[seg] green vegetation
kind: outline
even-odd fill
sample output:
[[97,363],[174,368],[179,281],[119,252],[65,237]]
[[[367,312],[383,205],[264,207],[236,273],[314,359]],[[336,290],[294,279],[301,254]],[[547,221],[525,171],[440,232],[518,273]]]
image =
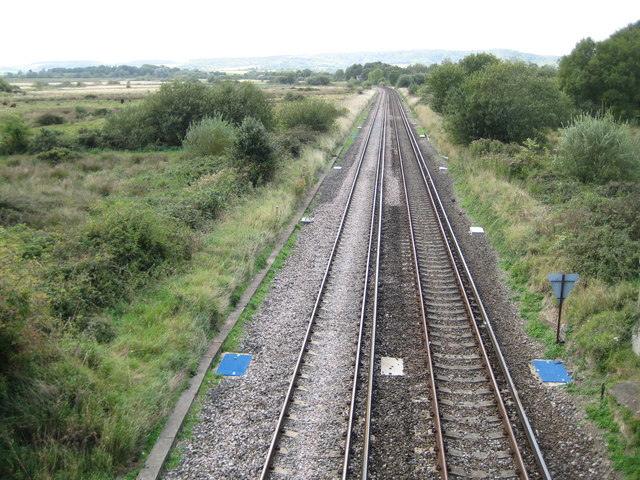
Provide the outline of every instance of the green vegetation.
[[212,118],[206,117],[191,124],[187,132],[183,141],[183,147],[186,153],[192,156],[207,156],[205,155],[218,156],[223,155],[230,151],[235,142],[236,136],[236,130],[234,126],[220,116]]
[[433,70],[426,78],[422,94],[430,103],[435,111],[444,114],[448,130],[457,142],[466,143],[479,139],[493,139],[505,142],[522,142],[528,138],[541,138],[546,128],[558,127],[569,116],[569,100],[560,90],[552,70],[522,63],[503,62],[488,54],[478,54],[467,57],[456,64],[444,63]]
[[28,149],[29,143],[29,130],[25,123],[21,119],[14,117],[10,117],[0,124],[0,154],[12,154],[23,153]]
[[334,106],[320,100],[314,99],[290,102],[280,105],[277,114],[278,122],[281,128],[286,130],[298,127],[304,127],[316,132],[324,132],[328,131],[335,119],[340,115],[340,111]]
[[585,183],[605,184],[612,181],[638,181],[640,173],[639,166],[637,159],[640,155],[640,146],[628,126],[615,121],[611,112],[603,115],[593,116],[584,114],[576,118],[571,125],[563,130],[558,149],[559,162],[562,169],[568,174]]
[[157,93],[145,99],[139,104],[132,105],[108,118],[104,130],[110,144],[119,148],[136,149],[151,146],[180,146],[190,125],[207,117],[217,116],[235,125],[240,125],[245,117],[250,116],[257,118],[264,124],[270,126],[273,122],[271,108],[263,92],[251,83],[219,82],[210,87],[196,81],[176,81],[163,85]]
[[235,148],[236,156],[242,167],[247,169],[249,179],[254,187],[264,183],[271,178],[275,169],[275,160],[276,162],[275,150],[268,132],[260,120],[250,117],[246,117],[238,129],[237,140],[235,144]]
[[0,92],[3,92],[10,93],[13,91],[13,87],[2,78],[0,78]]
[[561,88],[571,96],[577,106],[586,110],[597,111],[603,108],[610,109],[615,116],[636,122],[640,114],[640,46],[640,20],[615,33],[602,42],[596,42],[590,38],[580,41],[571,53],[561,59],[558,75]]
[[[196,70],[147,64],[139,67],[127,65],[110,66],[104,65],[96,66],[74,67],[67,68],[59,67],[46,68],[41,70],[35,71],[21,72],[14,74],[8,74],[7,78],[30,79],[74,79],[78,78],[89,79],[99,78],[126,79],[136,78],[147,79],[163,79],[206,78],[212,74],[209,72],[204,72]],[[224,75],[218,72],[214,72],[214,75]]]
[[[173,82],[146,98],[121,108],[94,123],[100,99],[72,100],[61,107],[44,100],[39,111],[34,101],[12,116],[0,116],[2,154],[0,158],[0,419],[0,478],[111,479],[134,464],[194,369],[204,346],[257,268],[265,251],[272,245],[341,134],[334,131],[335,119],[324,119],[325,137],[309,135],[295,157],[279,137],[291,136],[283,124],[272,132],[275,122],[271,102],[263,92],[250,84]],[[46,126],[33,130],[42,114],[59,110],[67,120],[63,125]],[[146,152],[103,150],[117,141],[128,148],[145,146]],[[184,149],[175,147],[174,138],[184,140]],[[317,98],[310,104],[315,108],[323,101]],[[142,141],[126,128],[141,134]]]
[[404,68],[380,62],[372,62],[363,64],[353,64],[344,71],[344,77],[346,81],[363,82],[367,85],[372,85],[376,84],[383,85],[397,85],[402,76],[402,84],[421,84],[424,80],[424,74],[431,69],[421,64],[417,64]]

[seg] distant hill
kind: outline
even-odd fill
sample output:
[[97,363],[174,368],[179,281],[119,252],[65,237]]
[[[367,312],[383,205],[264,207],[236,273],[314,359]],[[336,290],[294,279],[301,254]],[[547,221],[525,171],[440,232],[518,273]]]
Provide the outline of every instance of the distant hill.
[[[377,52],[333,53],[309,55],[285,55],[261,57],[215,58],[196,59],[181,63],[167,60],[142,60],[108,64],[118,65],[141,66],[147,64],[207,71],[258,70],[295,70],[304,69],[332,71],[358,63],[379,62],[402,66],[419,63],[428,65],[448,59],[454,62],[470,54],[482,52],[479,50],[396,50],[398,51]],[[51,61],[19,66],[0,66],[0,72],[35,71],[56,68],[70,68],[105,65],[104,62],[84,60],[80,61]],[[545,56],[503,49],[481,51],[491,53],[502,59],[516,59],[540,65],[557,65],[560,57],[554,56]]]
[[[385,52],[366,52],[323,54],[299,56],[287,55],[263,57],[227,58],[196,59],[182,65],[182,68],[194,68],[202,70],[245,70],[249,69],[266,70],[293,70],[304,69],[333,71],[339,68],[345,68],[356,63],[381,62],[394,65],[405,66],[418,63],[428,65],[441,62],[446,59],[455,62],[470,54],[481,52],[476,50],[459,51],[455,50],[401,50]],[[557,65],[560,57],[556,56],[544,56],[520,52],[512,50],[497,49],[486,51],[502,59],[515,59],[540,65]]]

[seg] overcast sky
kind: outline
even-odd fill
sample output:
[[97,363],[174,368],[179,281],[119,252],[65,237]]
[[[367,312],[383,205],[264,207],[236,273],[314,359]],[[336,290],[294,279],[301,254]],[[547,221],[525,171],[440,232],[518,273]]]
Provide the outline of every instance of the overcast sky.
[[597,3],[592,0],[539,0],[528,2],[513,0],[415,0],[374,2],[335,0],[297,1],[291,0],[117,0],[99,1],[77,0],[27,0],[3,2],[0,30],[0,65],[19,66],[48,61],[91,60],[107,63],[123,63],[136,60],[184,60],[200,58],[233,57],[422,49],[481,50],[500,48],[538,54],[565,55],[584,37],[603,40],[616,31],[640,19],[640,0],[612,0]]

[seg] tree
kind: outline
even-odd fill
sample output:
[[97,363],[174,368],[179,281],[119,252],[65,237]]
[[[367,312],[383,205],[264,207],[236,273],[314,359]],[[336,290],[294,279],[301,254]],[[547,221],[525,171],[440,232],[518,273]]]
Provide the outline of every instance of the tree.
[[345,74],[345,78],[346,80],[355,79],[361,79],[357,77],[361,77],[363,72],[363,66],[360,64],[354,64],[352,65],[346,69]]
[[315,75],[307,78],[307,84],[309,85],[313,85],[318,86],[320,85],[325,86],[330,84],[331,80],[329,76],[325,75]]
[[583,108],[594,110],[604,107],[610,108],[615,115],[628,120],[637,120],[640,115],[640,20],[615,33],[605,41],[595,42],[590,38],[580,41],[571,53],[561,59],[558,75],[561,88],[572,97],[577,105]]
[[379,84],[383,81],[384,77],[384,71],[380,68],[376,68],[376,69],[372,71],[368,74],[367,81],[373,85]]
[[558,127],[569,115],[569,101],[559,89],[555,78],[551,77],[548,71],[522,62],[502,62],[489,64],[464,79],[459,88],[448,94],[446,102],[446,119],[448,128],[457,140],[466,143],[482,138],[496,139],[505,142],[521,142],[528,138],[534,138],[546,127]]
[[342,69],[337,69],[335,73],[334,72],[334,77],[336,81],[343,81],[345,78],[345,71]]
[[494,65],[500,63],[500,60],[495,56],[491,54],[483,53],[476,54],[472,54],[465,57],[459,61],[459,65],[464,69],[467,75],[470,75],[480,70],[488,65]]
[[465,76],[465,70],[462,66],[447,61],[441,64],[428,75],[425,80],[426,90],[429,103],[434,111],[441,113],[445,113],[451,92],[455,91],[463,83]]
[[396,83],[396,87],[399,88],[406,88],[413,84],[413,76],[408,74],[402,74],[398,79]]

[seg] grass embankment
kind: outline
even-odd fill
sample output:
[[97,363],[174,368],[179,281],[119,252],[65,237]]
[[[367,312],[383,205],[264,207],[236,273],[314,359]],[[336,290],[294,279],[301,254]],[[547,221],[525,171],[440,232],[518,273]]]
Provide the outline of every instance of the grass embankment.
[[236,173],[210,158],[185,158],[179,150],[148,153],[82,153],[81,158],[50,165],[27,155],[0,158],[2,210],[8,224],[22,225],[1,229],[0,252],[2,310],[15,323],[2,324],[3,338],[16,339],[8,347],[20,376],[3,370],[0,384],[1,414],[6,421],[0,429],[1,473],[9,478],[68,479],[112,479],[132,469],[175,401],[195,367],[206,343],[256,270],[262,267],[267,254],[336,144],[342,140],[371,95],[351,96],[342,102],[348,113],[341,119],[339,129],[318,139],[317,147],[304,149],[299,158],[280,166],[273,181],[262,187],[237,191]]
[[[631,350],[631,329],[638,320],[638,277],[606,281],[606,267],[617,273],[616,256],[623,258],[628,255],[615,240],[601,244],[598,236],[622,232],[615,222],[624,215],[634,215],[633,196],[627,197],[622,187],[617,195],[606,196],[594,188],[571,184],[542,169],[550,163],[549,152],[531,146],[518,148],[513,154],[485,155],[474,153],[473,149],[452,144],[447,137],[441,118],[427,107],[410,98],[409,102],[420,122],[441,154],[448,158],[449,169],[456,181],[457,190],[465,209],[486,231],[499,253],[500,261],[526,324],[527,332],[546,346],[546,358],[564,358],[574,366],[574,382],[568,389],[581,395],[588,404],[587,415],[604,430],[614,464],[629,479],[640,479],[640,420],[615,402],[611,395],[600,401],[600,388],[603,383],[607,388],[622,381],[640,382],[640,358]],[[555,344],[556,303],[546,277],[547,273],[570,272],[582,262],[586,269],[598,264],[601,268],[583,275],[563,307],[565,345]],[[513,170],[526,164],[539,163],[542,174],[513,176]],[[598,216],[604,211],[608,217]]]

